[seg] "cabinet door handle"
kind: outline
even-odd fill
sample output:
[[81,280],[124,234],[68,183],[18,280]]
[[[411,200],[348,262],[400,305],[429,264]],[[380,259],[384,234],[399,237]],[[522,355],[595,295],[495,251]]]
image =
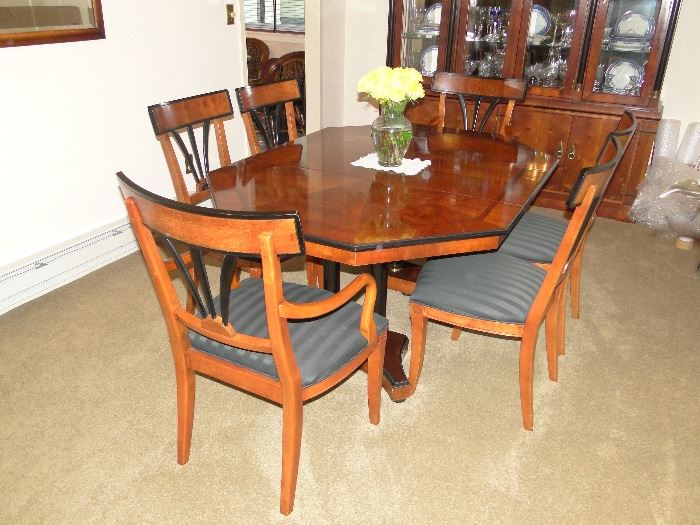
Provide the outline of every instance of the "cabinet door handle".
[[563,155],[564,145],[563,141],[560,141],[559,143],[559,147],[555,154],[555,155],[557,158],[561,158]]
[[570,149],[569,153],[568,154],[568,159],[571,160],[575,159],[576,153],[576,149],[575,144],[573,144]]

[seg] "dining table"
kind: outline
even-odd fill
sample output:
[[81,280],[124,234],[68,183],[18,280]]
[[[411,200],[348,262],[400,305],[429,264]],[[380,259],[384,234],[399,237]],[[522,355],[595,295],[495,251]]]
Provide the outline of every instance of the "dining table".
[[[244,211],[296,211],[300,215],[306,253],[323,261],[325,288],[332,291],[340,289],[340,264],[355,267],[368,266],[377,284],[376,313],[386,315],[389,264],[394,262],[495,250],[527,209],[558,165],[556,157],[519,142],[496,137],[491,134],[413,124],[413,137],[405,158],[431,162],[414,175],[357,166],[351,163],[373,152],[369,126],[328,127],[301,137],[293,141],[210,172],[211,195],[216,207]],[[408,343],[407,335],[389,330],[385,359],[383,385],[392,400],[401,402],[412,393],[402,362]]]

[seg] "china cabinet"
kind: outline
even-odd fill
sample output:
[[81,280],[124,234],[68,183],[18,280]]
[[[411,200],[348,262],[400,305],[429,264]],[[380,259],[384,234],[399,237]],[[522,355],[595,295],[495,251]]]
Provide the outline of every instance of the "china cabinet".
[[[645,175],[662,109],[659,96],[681,0],[390,0],[389,29],[387,63],[391,66],[411,66],[422,72],[426,89],[436,71],[449,71],[484,77],[527,79],[528,91],[525,100],[517,105],[512,117],[513,138],[560,157],[560,165],[535,204],[564,209],[565,196],[582,167],[595,164],[597,151],[625,108],[631,109],[638,118],[639,128],[607,192],[600,210],[601,215],[626,220],[638,186]],[[432,123],[437,114],[437,96],[427,89],[427,96],[407,111],[408,118],[415,123]],[[461,114],[455,99],[448,108],[447,125],[461,126]]]

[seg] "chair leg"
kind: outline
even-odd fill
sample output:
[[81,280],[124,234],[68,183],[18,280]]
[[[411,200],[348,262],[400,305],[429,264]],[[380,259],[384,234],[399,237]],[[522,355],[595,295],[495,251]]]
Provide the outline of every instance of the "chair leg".
[[556,288],[553,295],[553,299],[546,313],[545,327],[546,337],[546,346],[549,378],[553,381],[557,381],[558,373],[558,357],[562,352],[559,346],[562,342],[559,336],[559,330],[561,326],[561,321],[560,317],[563,313],[561,307],[562,302],[565,298],[566,289],[564,284]]
[[195,390],[195,375],[193,370],[185,367],[186,366],[176,366],[177,411],[178,415],[177,461],[181,465],[187,464],[189,458],[191,445],[194,412]]
[[411,303],[410,309],[411,329],[411,353],[409,375],[409,395],[413,395],[416,389],[417,385],[422,369],[426,339],[427,324],[427,320],[420,306]]
[[459,327],[453,327],[452,331],[451,338],[453,341],[457,341],[459,339],[462,332],[462,329]]
[[571,301],[572,316],[575,320],[580,318],[580,277],[582,260],[583,246],[581,246],[573,260],[569,277],[570,281]]
[[367,374],[368,380],[368,395],[369,417],[371,423],[377,425],[380,421],[381,392],[383,372],[383,366],[387,334],[385,333],[379,336],[378,347],[368,358]]
[[560,286],[560,293],[558,305],[557,326],[557,341],[556,346],[559,357],[560,356],[565,354],[565,333],[566,311],[566,286],[564,282]]
[[303,405],[300,396],[293,399],[283,401],[282,450],[282,468],[280,502],[280,512],[285,515],[290,514],[293,510],[298,473],[303,419]]
[[320,260],[314,257],[307,257],[305,265],[307,277],[307,281],[309,286],[321,288],[323,285],[323,268],[322,264]]
[[240,265],[237,265],[234,271],[231,282],[231,289],[234,289],[239,287],[240,286],[241,276],[241,269]]
[[520,347],[519,368],[519,378],[521,409],[523,424],[524,428],[529,431],[533,431],[533,380],[534,358],[536,344],[537,340],[538,330],[527,327],[523,333]]

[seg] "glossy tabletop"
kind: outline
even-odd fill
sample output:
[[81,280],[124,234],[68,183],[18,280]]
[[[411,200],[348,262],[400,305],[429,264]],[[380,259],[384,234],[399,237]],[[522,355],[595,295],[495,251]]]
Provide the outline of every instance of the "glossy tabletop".
[[351,166],[352,162],[373,151],[368,126],[357,127],[327,128],[300,138],[293,142],[213,171],[211,177],[217,207],[249,211],[295,210],[300,214],[308,254],[329,260],[352,265],[374,264],[421,257],[494,249],[534,198],[556,166],[557,159],[519,143],[494,139],[491,135],[414,125],[414,139],[405,157],[431,160],[431,165],[415,176]]

